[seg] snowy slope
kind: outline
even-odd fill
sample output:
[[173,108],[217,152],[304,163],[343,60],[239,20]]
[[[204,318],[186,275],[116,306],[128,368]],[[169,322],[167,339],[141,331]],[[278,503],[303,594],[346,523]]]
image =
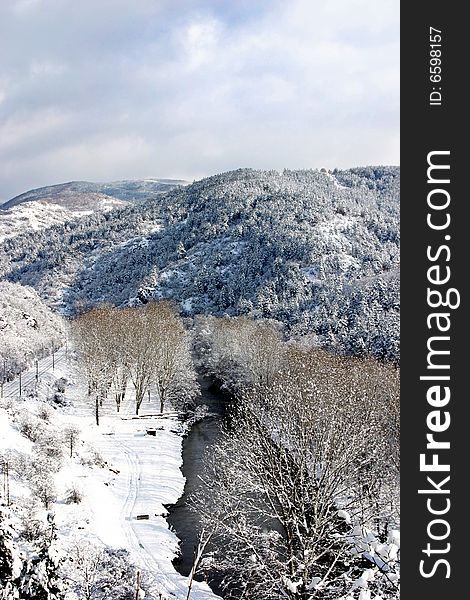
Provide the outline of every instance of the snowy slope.
[[34,289],[18,284],[0,281],[0,360],[2,364],[2,370],[1,377],[5,376],[9,377],[27,365],[33,365],[34,358],[43,356],[50,353],[54,344],[56,348],[61,344],[65,331],[65,322],[43,302]]
[[[71,406],[53,409],[53,424],[60,430],[73,424],[80,429],[80,448],[74,458],[68,458],[55,477],[58,496],[51,508],[55,514],[62,546],[66,548],[77,541],[87,540],[110,547],[127,549],[133,562],[148,574],[147,580],[156,598],[161,592],[163,600],[187,598],[188,579],[177,573],[171,563],[178,553],[178,540],[165,521],[166,505],[175,503],[184,491],[184,478],[180,469],[182,462],[182,426],[174,412],[159,417],[156,403],[153,398],[142,406],[142,418],[133,418],[134,403],[131,395],[121,410],[121,416],[117,416],[111,405],[105,407],[100,428],[94,424],[93,407],[85,403],[86,392],[74,364],[69,361],[64,347],[56,353],[54,371],[51,356],[39,362],[39,397],[44,401],[56,381],[61,378],[68,381],[65,395]],[[5,384],[3,403],[0,407],[0,453],[10,449],[28,454],[35,445],[18,433],[14,415],[18,408],[19,384],[16,380]],[[43,404],[27,395],[36,388],[35,370],[23,373],[22,414],[27,411],[34,415]],[[218,598],[204,583],[194,582],[191,600],[214,600]],[[84,499],[80,504],[65,504],[64,499],[67,489],[77,481]],[[29,493],[15,478],[11,486],[13,502]],[[91,451],[103,458],[100,466],[89,467],[83,460]],[[145,435],[148,427],[157,429],[156,437]],[[137,515],[148,514],[149,520],[136,520]]]
[[115,208],[121,207],[130,201],[141,200],[172,190],[176,187],[188,183],[181,180],[157,179],[148,179],[144,180],[129,180],[107,183],[73,182],[44,187],[26,192],[0,205],[0,243],[6,239],[30,231],[36,231],[49,228],[55,225],[76,221],[83,217],[98,212],[107,212]]
[[36,201],[15,205],[8,209],[0,210],[0,242],[18,235],[27,231],[37,231],[41,229],[46,229],[54,225],[70,222],[84,216],[89,215],[96,211],[106,212],[124,204],[124,202],[111,197],[94,194],[80,199],[73,208],[67,208],[55,203],[46,200]]

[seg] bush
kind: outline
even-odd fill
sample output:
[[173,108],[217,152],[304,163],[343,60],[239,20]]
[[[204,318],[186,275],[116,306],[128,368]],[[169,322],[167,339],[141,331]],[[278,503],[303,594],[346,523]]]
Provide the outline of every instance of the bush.
[[82,465],[91,467],[96,466],[103,468],[108,464],[101,455],[95,448],[91,448],[87,456],[83,456],[79,459]]
[[42,437],[37,441],[37,452],[48,458],[55,459],[60,462],[63,456],[63,451],[61,443],[59,439],[52,433],[48,433]]
[[25,507],[21,517],[22,527],[22,536],[29,542],[42,542],[47,534],[47,524],[37,515],[38,508],[36,504],[30,505]]
[[64,429],[63,434],[63,440],[68,450],[68,453],[71,459],[72,458],[75,447],[79,441],[80,437],[80,433],[81,433],[79,428],[73,425],[69,425]]
[[34,495],[43,503],[45,508],[49,509],[50,505],[57,499],[57,494],[55,486],[53,482],[50,477],[45,474],[41,474],[33,479],[31,488]]
[[54,382],[54,387],[56,391],[62,394],[64,394],[66,389],[67,379],[63,377],[58,379]]
[[44,404],[41,404],[38,409],[37,415],[40,420],[47,422],[45,423],[49,423],[51,419],[51,410],[48,405]]
[[44,426],[38,419],[34,417],[30,414],[25,412],[19,417],[18,422],[18,427],[21,434],[34,443],[38,441],[44,431]]
[[107,600],[134,600],[135,596],[136,570],[130,561],[128,552],[123,549],[115,549],[99,547],[88,541],[78,541],[69,548],[69,560],[64,564],[65,578],[73,582],[73,591],[81,598]]
[[66,491],[65,498],[65,503],[68,504],[78,504],[82,501],[83,497],[83,492],[75,485],[74,485]]

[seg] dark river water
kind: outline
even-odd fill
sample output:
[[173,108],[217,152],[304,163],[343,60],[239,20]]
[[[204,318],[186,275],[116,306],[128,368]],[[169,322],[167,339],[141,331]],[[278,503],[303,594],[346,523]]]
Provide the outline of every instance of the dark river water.
[[[187,498],[202,485],[199,475],[204,471],[204,458],[207,449],[211,447],[219,438],[221,425],[227,412],[227,408],[230,402],[230,397],[222,392],[207,379],[201,377],[199,381],[202,395],[198,399],[198,404],[207,405],[209,415],[192,426],[190,432],[183,442],[183,464],[182,469],[186,482],[183,494],[176,504],[169,507],[169,514],[167,520],[181,541],[181,556],[173,562],[178,572],[185,576],[189,575],[193,565],[194,555],[199,539],[200,527],[197,514],[188,507]],[[209,578],[209,583],[214,592],[222,595],[217,578]],[[196,580],[202,578],[196,576]]]

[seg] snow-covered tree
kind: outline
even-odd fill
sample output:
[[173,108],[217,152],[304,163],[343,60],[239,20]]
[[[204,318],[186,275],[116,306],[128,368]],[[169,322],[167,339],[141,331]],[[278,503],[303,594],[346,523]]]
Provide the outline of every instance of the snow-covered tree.
[[70,425],[65,428],[63,432],[64,442],[68,449],[70,458],[72,458],[75,448],[80,439],[80,435],[81,431],[76,425]]
[[14,600],[20,598],[24,600],[60,600],[63,587],[59,574],[59,569],[63,558],[58,543],[54,518],[50,513],[48,517],[48,523],[44,535],[28,544],[22,544],[21,533],[15,526],[10,511],[0,505],[0,597],[4,600]]
[[[136,576],[137,570],[130,560],[128,551],[121,549],[117,550],[96,545],[87,541],[78,541],[69,546],[68,559],[63,566],[63,574],[69,583],[69,587],[81,598],[85,600],[134,600],[137,595]],[[143,597],[139,594],[139,598]]]
[[[395,431],[381,411],[385,403],[397,401],[397,387],[394,372],[387,366],[333,356],[321,351],[310,351],[290,345],[285,351],[285,362],[279,374],[268,386],[247,386],[238,392],[236,408],[230,424],[211,454],[205,479],[206,484],[192,499],[207,527],[215,527],[222,552],[216,552],[215,563],[224,576],[226,583],[243,594],[268,600],[283,597],[299,600],[310,599],[314,590],[320,598],[336,598],[347,590],[345,577],[354,578],[360,575],[362,556],[353,557],[348,536],[353,522],[359,527],[372,524],[377,528],[386,518],[392,524],[387,493],[397,495],[398,483],[387,453]],[[382,380],[386,381],[391,395],[384,395],[381,389]],[[378,484],[382,480],[388,485],[386,493]]]

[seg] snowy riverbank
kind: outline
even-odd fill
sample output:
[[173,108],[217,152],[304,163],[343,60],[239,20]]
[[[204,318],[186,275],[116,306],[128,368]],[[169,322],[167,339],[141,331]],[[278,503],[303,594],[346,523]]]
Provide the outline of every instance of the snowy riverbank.
[[[161,594],[163,599],[171,598],[186,599],[189,579],[175,572],[172,561],[178,555],[178,538],[168,527],[166,505],[174,504],[183,493],[185,480],[181,471],[183,426],[174,412],[160,416],[153,398],[144,402],[139,419],[133,417],[134,407],[131,395],[117,415],[111,398],[104,407],[99,428],[94,422],[94,407],[89,403],[79,375],[62,350],[56,356],[54,372],[51,359],[45,359],[39,364],[40,380],[38,391],[39,400],[26,394],[35,387],[34,370],[23,374],[23,399],[18,399],[18,382],[14,381],[5,385],[3,402],[9,413],[8,418],[5,409],[1,409],[3,450],[30,451],[31,442],[19,434],[14,415],[18,407],[34,415],[58,379],[63,378],[65,382],[64,400],[68,405],[52,409],[51,420],[59,430],[72,425],[80,429],[79,442],[72,457],[65,458],[62,467],[55,476],[57,499],[50,507],[55,514],[59,537],[65,547],[77,540],[86,540],[114,548],[124,548],[129,551],[131,560],[148,575],[155,594]],[[214,600],[218,598],[206,584],[195,582],[190,596],[191,600]],[[63,501],[66,491],[73,485],[77,486],[84,499],[78,504],[68,504]],[[12,494],[27,496],[30,492],[19,483],[12,482]],[[91,451],[99,458],[92,467],[82,457]],[[147,429],[155,429],[155,435],[147,435]],[[25,441],[20,448],[18,435]],[[144,515],[149,518],[136,519]]]

